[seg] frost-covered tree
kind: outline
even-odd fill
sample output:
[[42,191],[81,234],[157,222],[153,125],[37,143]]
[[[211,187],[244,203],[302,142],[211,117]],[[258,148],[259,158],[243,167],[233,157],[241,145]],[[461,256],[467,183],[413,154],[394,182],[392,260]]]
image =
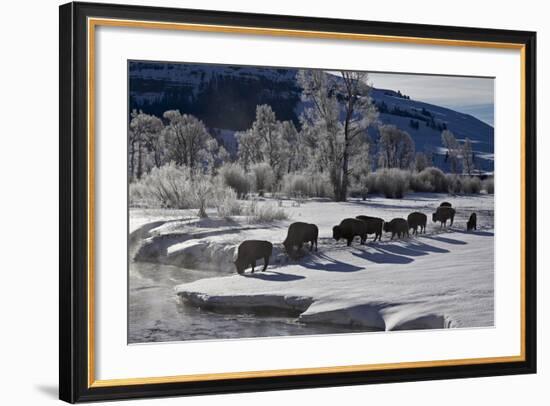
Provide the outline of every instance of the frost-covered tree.
[[367,72],[341,71],[342,79],[338,86],[339,94],[343,101],[344,119],[343,125],[344,143],[342,161],[342,179],[341,194],[339,200],[345,200],[349,183],[349,174],[351,173],[350,162],[354,154],[357,154],[357,149],[361,147],[367,140],[367,135],[366,130],[377,118],[377,111],[373,102],[369,95],[370,89],[367,83],[368,77]]
[[297,76],[298,83],[302,88],[302,100],[312,106],[305,109],[301,116],[302,132],[306,144],[310,153],[310,160],[315,165],[313,169],[319,172],[328,172],[335,196],[339,196],[341,188],[341,125],[339,121],[340,108],[335,94],[329,88],[328,75],[322,71],[312,70],[300,70]]
[[334,191],[335,199],[341,201],[346,200],[349,183],[349,178],[353,171],[352,163],[353,157],[359,153],[361,146],[368,142],[366,128],[376,120],[376,110],[369,96],[370,89],[367,83],[367,74],[360,72],[340,72],[341,77],[331,77],[323,71],[309,70],[300,70],[297,77],[298,82],[302,88],[302,98],[310,107],[306,108],[301,118],[303,132],[314,148],[316,161],[320,171],[328,171]]
[[418,152],[416,153],[415,162],[415,168],[417,172],[420,172],[430,165],[428,163],[428,158],[424,152]]
[[264,162],[268,163],[274,170],[280,165],[282,158],[282,140],[280,128],[280,124],[277,120],[274,112],[269,105],[258,105],[256,111],[256,119],[253,124],[251,130],[255,136],[262,140],[261,149]]
[[369,152],[369,144],[366,143],[361,146],[361,150],[353,158],[352,165],[354,169],[351,177],[355,188],[356,188],[361,192],[361,196],[365,201],[368,191],[368,177],[371,171],[372,165]]
[[449,130],[444,130],[441,135],[442,141],[443,146],[447,149],[446,159],[449,163],[452,173],[456,174],[459,172],[460,162],[460,158],[461,148],[453,133]]
[[379,167],[386,168],[392,168],[409,169],[413,166],[415,159],[415,147],[414,142],[409,134],[393,125],[384,125],[379,127],[380,134],[379,149]]
[[202,121],[191,115],[182,114],[177,110],[170,110],[165,112],[163,116],[168,121],[167,130],[165,136],[167,145],[170,152],[170,159],[174,160],[178,165],[184,165],[194,170],[202,165],[206,165],[211,158],[212,152],[217,150],[217,142],[211,137]]
[[[281,123],[280,129],[282,141],[282,153],[283,161],[281,167],[285,173],[295,172],[303,168],[307,165],[306,158],[305,147],[303,144],[301,135],[297,130],[293,122],[291,121],[285,121]],[[281,177],[284,174],[280,174]]]
[[264,196],[265,192],[271,190],[272,187],[275,181],[275,175],[272,167],[268,164],[264,162],[264,163],[255,164],[251,166],[251,172],[253,175],[255,188],[259,195],[260,196]]
[[144,171],[144,156],[147,152],[147,149],[159,145],[155,140],[159,137],[163,126],[161,120],[155,116],[146,114],[141,111],[134,110],[131,114],[129,137],[129,171],[132,178],[140,179]]
[[461,147],[462,151],[462,160],[464,169],[470,177],[475,168],[474,163],[474,158],[471,141],[468,137],[464,142]]
[[250,128],[249,130],[235,133],[236,139],[238,143],[238,158],[240,163],[245,170],[249,169],[251,165],[263,162],[262,145],[262,140],[258,138]]

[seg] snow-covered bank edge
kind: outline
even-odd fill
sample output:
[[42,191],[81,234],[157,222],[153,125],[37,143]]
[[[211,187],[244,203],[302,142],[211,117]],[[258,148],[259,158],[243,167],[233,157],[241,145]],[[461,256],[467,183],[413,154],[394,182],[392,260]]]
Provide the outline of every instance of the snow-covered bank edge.
[[292,296],[272,294],[250,295],[220,296],[212,296],[202,293],[176,289],[177,294],[188,303],[201,308],[227,313],[251,313],[258,314],[268,312],[287,315],[296,317],[306,311],[313,302],[312,297],[300,296]]
[[447,316],[430,312],[424,312],[420,309],[416,311],[403,311],[392,305],[374,302],[357,305],[344,306],[336,309],[324,310],[322,304],[318,305],[312,297],[286,295],[273,293],[252,295],[209,295],[205,293],[187,290],[186,285],[181,285],[175,288],[176,294],[188,304],[216,312],[237,314],[241,313],[262,314],[266,313],[296,317],[296,321],[305,324],[327,324],[368,331],[382,331],[455,328],[453,320]]

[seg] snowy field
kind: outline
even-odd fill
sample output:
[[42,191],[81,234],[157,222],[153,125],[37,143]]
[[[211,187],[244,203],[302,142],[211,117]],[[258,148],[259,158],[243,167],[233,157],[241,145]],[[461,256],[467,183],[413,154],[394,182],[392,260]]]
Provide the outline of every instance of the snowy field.
[[[290,200],[277,202],[267,199],[259,204],[282,205],[290,219],[269,224],[249,224],[245,218],[219,219],[213,214],[208,219],[199,219],[190,211],[130,209],[130,272],[139,263],[163,264],[170,268],[172,274],[190,270],[205,277],[194,277],[192,282],[178,284],[176,276],[172,292],[179,306],[190,307],[220,314],[255,314],[259,321],[265,312],[278,312],[304,325],[328,325],[345,330],[352,328],[367,331],[380,331],[428,328],[485,327],[492,326],[494,321],[494,250],[493,195],[455,196],[416,193],[400,200],[377,197],[340,203],[328,201],[307,201],[299,204]],[[388,221],[395,217],[406,217],[411,211],[420,211],[428,215],[427,234],[398,241],[389,241],[389,234],[384,235],[381,242],[372,243],[372,234],[364,247],[357,240],[348,248],[343,240],[332,240],[332,228],[344,218],[365,215],[381,217]],[[274,251],[269,268],[265,271],[238,275],[232,262],[239,243],[247,239],[270,240],[274,245]],[[315,223],[320,231],[318,252],[308,253],[298,260],[289,260],[281,247],[289,225],[295,221]],[[431,221],[431,215],[441,201],[449,201],[457,211],[453,228],[442,229]],[[473,211],[477,213],[478,231],[466,233],[466,221]],[[130,312],[144,286],[134,292],[131,285]],[[144,320],[133,323],[130,315],[130,336],[133,326],[143,326]],[[210,338],[222,337],[215,331],[210,331]],[[170,339],[178,339],[177,331],[171,334]]]

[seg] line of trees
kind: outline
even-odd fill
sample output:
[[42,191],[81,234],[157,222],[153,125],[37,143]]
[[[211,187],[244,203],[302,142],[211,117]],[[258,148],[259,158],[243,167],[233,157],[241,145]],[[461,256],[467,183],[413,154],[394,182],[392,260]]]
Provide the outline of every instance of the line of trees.
[[[257,106],[254,120],[249,129],[235,133],[238,149],[232,156],[216,139],[200,119],[176,110],[167,110],[161,118],[138,111],[131,112],[128,141],[128,170],[131,181],[136,182],[153,169],[170,164],[189,169],[188,174],[207,174],[212,178],[219,173],[242,172],[253,181],[255,190],[260,194],[281,190],[292,183],[304,187],[317,187],[314,179],[321,179],[331,187],[331,196],[337,201],[345,201],[351,190],[367,190],[369,175],[375,168],[386,170],[392,169],[421,171],[433,165],[431,154],[415,151],[415,144],[409,133],[392,125],[381,125],[378,120],[378,111],[370,96],[367,73],[342,71],[339,78],[317,70],[300,70],[297,76],[305,108],[300,117],[300,129],[291,121],[279,121],[270,105]],[[473,173],[475,160],[470,139],[460,143],[448,129],[442,132],[442,144],[448,151],[446,157],[453,173],[458,173],[462,165],[469,176]],[[251,186],[230,186],[241,196]],[[380,133],[376,144],[369,136],[369,127]],[[310,185],[304,185],[305,179],[310,179]]]

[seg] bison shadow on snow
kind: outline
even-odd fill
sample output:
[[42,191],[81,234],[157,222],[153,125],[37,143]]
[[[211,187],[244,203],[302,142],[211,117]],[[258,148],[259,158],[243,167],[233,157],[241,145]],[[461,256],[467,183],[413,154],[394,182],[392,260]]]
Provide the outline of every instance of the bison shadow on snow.
[[[360,267],[337,260],[325,254],[320,254],[310,257],[299,264],[304,267],[309,269],[332,272],[354,272],[359,271],[365,268]],[[321,262],[322,259],[325,262]]]
[[406,256],[401,255],[397,255],[376,247],[374,253],[369,250],[362,250],[354,252],[351,254],[364,260],[379,264],[408,264],[414,261],[414,259]]
[[494,232],[478,230],[464,231],[466,230],[453,230],[453,232],[467,234],[479,235],[480,236],[492,237],[494,236]]
[[[423,236],[423,238],[431,239],[434,240],[449,244],[458,245],[465,245],[468,243],[467,242],[450,238],[446,237],[443,237],[439,235],[433,235],[429,236],[425,235],[427,236]],[[454,229],[453,232],[457,232]]]
[[446,253],[450,252],[449,250],[433,246],[422,242],[416,241],[406,242],[402,244],[385,244],[380,246],[374,247],[379,249],[399,255],[408,256],[414,257],[427,255],[431,253]]
[[418,241],[412,241],[399,244],[389,243],[373,244],[368,247],[370,249],[354,252],[353,255],[378,264],[407,264],[413,262],[415,257],[427,255],[431,253],[436,253],[441,254],[450,252],[449,250],[437,247]]
[[244,273],[241,275],[250,278],[259,279],[267,281],[278,282],[286,282],[298,280],[305,279],[305,276],[296,275],[292,274],[287,274],[274,271],[270,270],[266,270],[265,272],[259,273]]

